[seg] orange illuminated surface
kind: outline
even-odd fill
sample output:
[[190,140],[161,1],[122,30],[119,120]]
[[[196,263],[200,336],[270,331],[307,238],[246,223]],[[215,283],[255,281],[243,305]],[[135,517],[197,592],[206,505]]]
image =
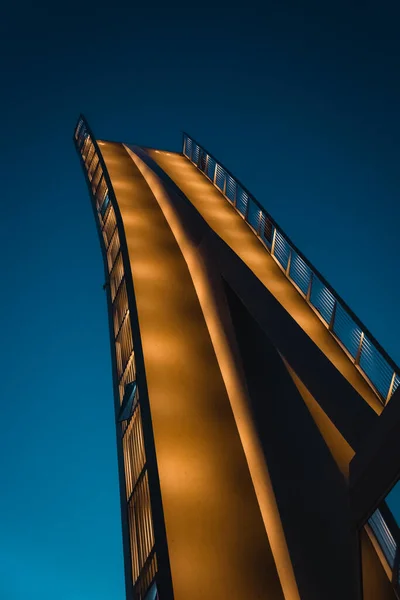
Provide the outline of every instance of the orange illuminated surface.
[[276,263],[249,227],[223,196],[190,161],[180,154],[155,153],[149,150],[151,156],[178,186],[196,208],[210,226],[246,264],[271,293],[280,303],[349,382],[373,409],[378,415],[384,409],[375,394],[337,343],[323,324],[285,276]]
[[[218,309],[218,294],[210,283],[205,256],[185,231],[184,222],[174,206],[174,198],[154,172],[134,153],[120,144],[102,142],[101,149],[109,172],[123,220],[135,290],[159,472],[175,598],[241,597],[300,599],[281,522],[266,464],[248,408],[246,387],[229,329]],[[215,187],[185,158],[178,154],[148,150],[149,154],[175,182],[208,224],[243,261],[371,407],[380,415],[382,407],[375,394],[322,323],[289,281],[251,230]],[[348,466],[354,452],[295,373],[285,364],[343,474],[348,476]]]
[[[384,409],[375,394],[317,316],[288,280],[276,263],[243,219],[217,189],[182,155],[172,153],[168,156],[163,153],[155,154],[149,149],[149,154],[171,178],[183,192],[210,226],[246,264],[257,277],[295,320],[326,356],[372,408],[378,415]],[[287,368],[302,396],[304,401],[342,473],[347,477],[350,461],[354,455],[354,451],[298,377],[286,362]]]
[[[172,229],[160,205],[162,199],[158,191],[150,186],[123,146],[106,142],[101,147],[123,220],[135,292],[158,466],[175,600],[225,598],[283,599],[283,593],[254,488],[236,423],[226,385],[199,299],[203,292],[196,286],[176,230]],[[287,599],[294,600],[298,598],[296,586],[291,583],[291,566],[287,564]],[[285,544],[276,519],[275,524],[279,552],[285,554]],[[159,153],[155,155],[175,162],[175,155]],[[248,447],[256,443],[248,425]],[[268,486],[268,482],[260,464],[260,481]],[[276,511],[271,500],[271,512]]]
[[299,594],[287,545],[268,469],[249,407],[245,379],[240,367],[240,360],[233,339],[233,331],[226,319],[226,314],[218,309],[218,285],[211,280],[207,265],[207,258],[186,231],[187,220],[180,214],[175,205],[175,197],[167,192],[162,181],[135,153],[127,149],[132,159],[140,170],[157,200],[170,228],[176,239],[186,262],[199,300],[226,388],[240,438],[246,458],[265,527],[271,547],[282,588],[286,600],[299,600]]

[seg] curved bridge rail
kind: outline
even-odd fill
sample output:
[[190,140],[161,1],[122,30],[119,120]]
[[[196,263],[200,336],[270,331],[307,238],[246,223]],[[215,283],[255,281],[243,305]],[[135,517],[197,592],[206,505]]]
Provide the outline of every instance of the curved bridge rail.
[[268,213],[238,180],[207,151],[188,135],[183,133],[183,155],[193,163],[225,197],[248,224],[293,285],[321,320],[375,392],[384,406],[400,384],[400,370],[356,316],[322,276],[300,252]]

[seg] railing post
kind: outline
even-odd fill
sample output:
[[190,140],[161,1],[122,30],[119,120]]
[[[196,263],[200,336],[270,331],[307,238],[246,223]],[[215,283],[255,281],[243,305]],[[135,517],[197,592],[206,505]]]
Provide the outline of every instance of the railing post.
[[250,199],[246,192],[247,201],[246,206],[245,213],[244,217],[245,221],[248,221],[249,207],[250,203]]
[[218,164],[219,163],[215,162],[215,167],[213,180],[213,184],[216,185],[216,180],[217,174]]
[[257,234],[260,238],[261,237],[261,233],[262,215],[262,211],[260,208],[259,215],[259,220],[257,230]]
[[312,291],[313,277],[314,276],[313,271],[310,270],[310,279],[306,296],[306,300],[310,303],[311,291]]
[[287,266],[285,272],[287,277],[289,278],[290,274],[291,261],[292,257],[292,249],[290,249],[289,254]]
[[206,176],[208,177],[208,168],[209,156],[210,155],[206,154],[206,158],[205,171],[204,171]]
[[273,257],[274,253],[276,237],[276,228],[274,225],[274,230],[272,239],[271,248],[271,254]]
[[225,171],[224,176],[224,182],[223,189],[223,193],[226,197],[227,180],[227,175]]
[[335,297],[334,299],[334,305],[332,311],[332,313],[328,328],[330,330],[328,331],[333,331],[335,318],[337,306],[337,301]]
[[357,352],[355,359],[355,365],[357,365],[359,364],[362,350],[363,341],[365,336],[364,337],[364,332],[361,332],[360,340]]
[[387,402],[390,400],[393,390],[394,385],[396,378],[396,371],[394,371],[393,374],[391,381],[386,399],[386,403]]
[[186,137],[184,134],[183,143],[183,153],[186,157]]

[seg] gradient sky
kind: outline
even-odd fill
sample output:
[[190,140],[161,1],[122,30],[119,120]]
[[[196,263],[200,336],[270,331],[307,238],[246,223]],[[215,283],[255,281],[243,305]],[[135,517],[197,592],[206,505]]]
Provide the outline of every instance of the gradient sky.
[[2,198],[0,229],[3,251],[1,308],[1,368],[0,468],[2,487],[0,498],[0,598],[11,600],[123,600],[124,592],[110,361],[101,253],[84,179],[71,139],[78,113],[84,112],[97,137],[180,151],[182,129],[189,131],[242,180],[375,335],[396,362],[400,362],[398,306],[399,302],[398,249],[400,170],[399,69],[400,65],[399,10],[394,2],[267,2],[245,3],[246,13],[204,2],[170,3],[130,2],[47,4],[21,2],[1,13],[0,38],[2,141],[0,149]]

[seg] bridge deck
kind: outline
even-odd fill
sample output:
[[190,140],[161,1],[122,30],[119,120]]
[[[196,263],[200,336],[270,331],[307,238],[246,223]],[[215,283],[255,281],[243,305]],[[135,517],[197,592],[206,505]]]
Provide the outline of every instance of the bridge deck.
[[116,196],[123,223],[134,286],[154,440],[175,599],[199,600],[213,598],[264,598],[266,589],[271,600],[283,600],[283,595],[235,421],[210,338],[186,262],[158,203],[150,188],[121,143],[99,142]]
[[212,228],[244,262],[320,349],[330,361],[378,415],[382,412],[383,407],[374,392],[328,330],[291,283],[246,223],[217,189],[193,164],[182,155],[168,152],[149,150],[149,154],[178,186]]

